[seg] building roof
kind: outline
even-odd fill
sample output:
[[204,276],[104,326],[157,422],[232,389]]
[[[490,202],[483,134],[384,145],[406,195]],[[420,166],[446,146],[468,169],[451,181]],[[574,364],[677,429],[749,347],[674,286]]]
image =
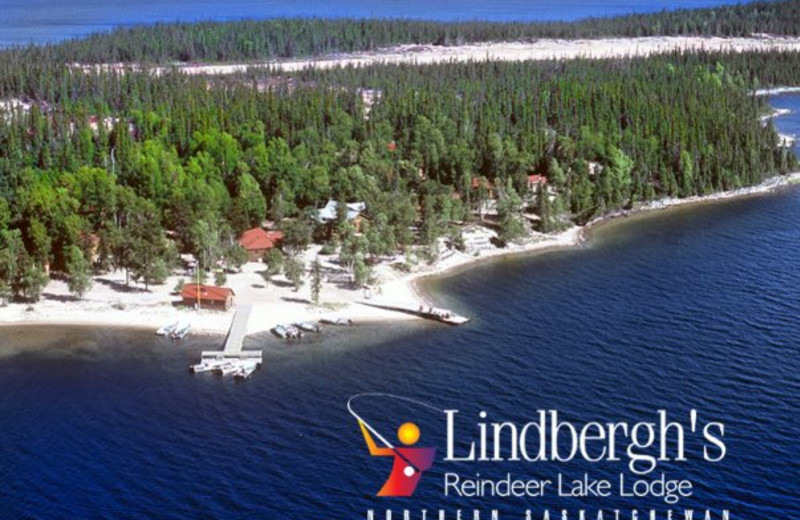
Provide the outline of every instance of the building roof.
[[[329,200],[324,208],[320,209],[318,215],[319,220],[324,221],[333,221],[337,219],[337,210],[338,202],[333,200]],[[363,202],[358,202],[354,203],[347,203],[347,220],[355,220],[366,208],[366,204]]]
[[239,239],[239,244],[247,250],[249,251],[270,249],[276,246],[278,242],[284,238],[283,232],[279,231],[266,231],[261,228],[254,228],[244,232]]
[[473,177],[471,183],[472,189],[480,189],[478,188],[491,189],[493,184],[485,177]]
[[548,179],[547,177],[542,175],[535,174],[533,175],[529,175],[528,178],[528,183],[531,184],[536,184],[541,183],[546,184],[548,183]]
[[190,284],[186,284],[181,291],[181,297],[184,299],[189,299],[194,300],[198,299],[198,291],[200,300],[226,302],[230,296],[235,296],[234,291],[230,288],[205,285]]

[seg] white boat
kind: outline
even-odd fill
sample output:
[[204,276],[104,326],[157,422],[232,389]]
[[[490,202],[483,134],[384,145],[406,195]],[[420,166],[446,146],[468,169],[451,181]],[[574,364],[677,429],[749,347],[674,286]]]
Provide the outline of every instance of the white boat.
[[189,332],[191,325],[187,320],[181,320],[170,333],[170,337],[173,339],[183,339]]
[[461,325],[470,321],[469,318],[456,314],[449,310],[445,309],[440,309],[432,307],[428,307],[427,309],[420,307],[419,315],[425,318],[434,320],[451,325]]
[[303,322],[294,323],[296,327],[304,331],[311,332],[320,332],[320,326],[317,322],[311,321],[307,321]]
[[241,369],[239,363],[230,362],[221,366],[220,371],[223,376],[232,375]]
[[194,373],[198,373],[211,371],[217,369],[221,365],[226,363],[228,361],[222,360],[218,360],[210,359],[201,361],[201,363],[190,366],[190,370]]
[[336,325],[338,326],[353,325],[353,320],[347,318],[337,317],[329,317],[325,318],[322,318],[320,321],[325,324]]
[[461,325],[469,322],[470,320],[469,318],[458,315],[453,314],[441,317],[440,321],[447,324],[456,325]]
[[283,339],[289,338],[288,337],[288,331],[285,326],[281,325],[276,325],[271,331],[277,336]]
[[177,321],[170,323],[164,325],[158,329],[157,328],[156,334],[160,336],[166,336],[172,333],[178,325],[180,323]]
[[258,367],[259,363],[254,360],[247,360],[240,363],[237,371],[233,373],[235,379],[244,379],[249,378],[252,374]]
[[272,332],[279,337],[283,339],[296,339],[301,338],[303,334],[302,331],[293,325],[287,325],[279,324],[272,329]]

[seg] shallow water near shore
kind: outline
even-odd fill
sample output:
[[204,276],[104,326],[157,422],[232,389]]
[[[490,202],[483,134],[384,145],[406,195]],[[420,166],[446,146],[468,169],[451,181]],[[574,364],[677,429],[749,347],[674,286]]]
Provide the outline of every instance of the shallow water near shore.
[[[0,418],[0,518],[364,518],[367,509],[497,509],[516,519],[522,510],[596,509],[730,509],[734,518],[785,518],[800,510],[800,425],[795,418],[800,405],[800,268],[800,189],[793,187],[768,195],[675,209],[611,222],[592,231],[591,240],[579,248],[496,260],[423,284],[436,301],[475,318],[467,327],[451,328],[430,322],[326,329],[322,334],[292,345],[263,334],[249,338],[245,348],[264,348],[265,366],[242,384],[208,374],[190,375],[186,370],[202,350],[219,346],[222,337],[194,335],[179,345],[153,336],[152,331],[29,326],[0,328]],[[439,458],[411,500],[374,499],[390,468],[390,462],[370,459],[355,420],[346,411],[347,398],[361,392],[390,392],[460,411],[458,450],[477,437],[478,412],[486,410],[490,420],[523,422],[536,419],[536,410],[558,410],[565,421],[657,421],[656,410],[666,409],[671,420],[687,423],[690,410],[697,409],[701,423],[723,421],[728,455],[719,463],[704,462],[698,438],[687,434],[687,462],[660,463],[650,478],[690,479],[695,494],[672,507],[655,498],[570,498],[504,499],[443,497],[443,475],[530,478],[580,478],[585,471],[595,478],[632,477],[626,463],[446,463]],[[421,425],[424,445],[445,447],[442,416],[382,399],[361,402],[359,410],[389,437],[399,418]],[[786,102],[800,105],[800,95]]]

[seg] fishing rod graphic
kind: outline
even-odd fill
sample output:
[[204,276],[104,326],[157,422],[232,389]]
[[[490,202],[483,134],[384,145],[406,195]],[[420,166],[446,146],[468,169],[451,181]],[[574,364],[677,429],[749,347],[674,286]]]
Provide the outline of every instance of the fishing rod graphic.
[[381,397],[410,403],[444,414],[445,411],[429,404],[418,400],[389,393],[362,393],[351,396],[347,402],[347,408],[349,413],[396,455],[402,459],[412,471],[407,476],[413,475],[415,473],[421,473],[421,470],[405,455],[382,435],[370,424],[354,411],[352,405],[355,400],[367,397]]

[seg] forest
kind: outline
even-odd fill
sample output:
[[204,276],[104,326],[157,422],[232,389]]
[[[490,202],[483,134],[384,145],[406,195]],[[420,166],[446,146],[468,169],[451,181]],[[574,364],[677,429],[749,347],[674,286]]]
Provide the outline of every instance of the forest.
[[257,21],[178,23],[120,28],[112,32],[45,46],[22,47],[10,51],[29,61],[46,60],[64,62],[103,63],[132,62],[145,63],[246,61],[305,56],[342,52],[367,51],[398,44],[456,45],[465,43],[493,41],[525,41],[540,38],[563,38],[633,37],[665,35],[748,36],[758,33],[794,36],[800,35],[800,0],[786,0],[774,2],[757,2],[702,9],[666,11],[652,14],[636,14],[607,18],[592,18],[569,23],[561,22],[495,23],[482,21],[440,22],[400,19],[281,19]]
[[[684,197],[750,185],[797,168],[796,156],[780,144],[773,127],[760,121],[769,106],[751,90],[760,86],[800,84],[800,61],[797,54],[772,52],[736,54],[676,53],[646,59],[515,63],[483,62],[421,66],[389,65],[280,74],[257,68],[237,77],[191,77],[175,71],[156,76],[145,72],[101,70],[85,72],[53,60],[31,61],[14,52],[0,53],[0,260],[0,290],[8,297],[37,300],[47,279],[46,268],[80,282],[88,271],[123,268],[143,283],[160,283],[181,252],[194,253],[206,270],[223,258],[232,265],[244,261],[234,239],[244,230],[270,220],[285,232],[286,269],[302,274],[305,266],[290,262],[312,239],[340,252],[343,260],[357,267],[388,254],[417,247],[435,256],[439,237],[448,236],[458,248],[460,224],[480,219],[480,207],[496,198],[496,226],[502,241],[513,241],[525,232],[520,214],[533,211],[540,217],[539,230],[546,232],[640,202],[667,196]],[[315,212],[329,200],[366,202],[368,218],[358,234],[342,215],[333,230],[318,225]],[[546,176],[552,197],[527,182],[530,175]]]

